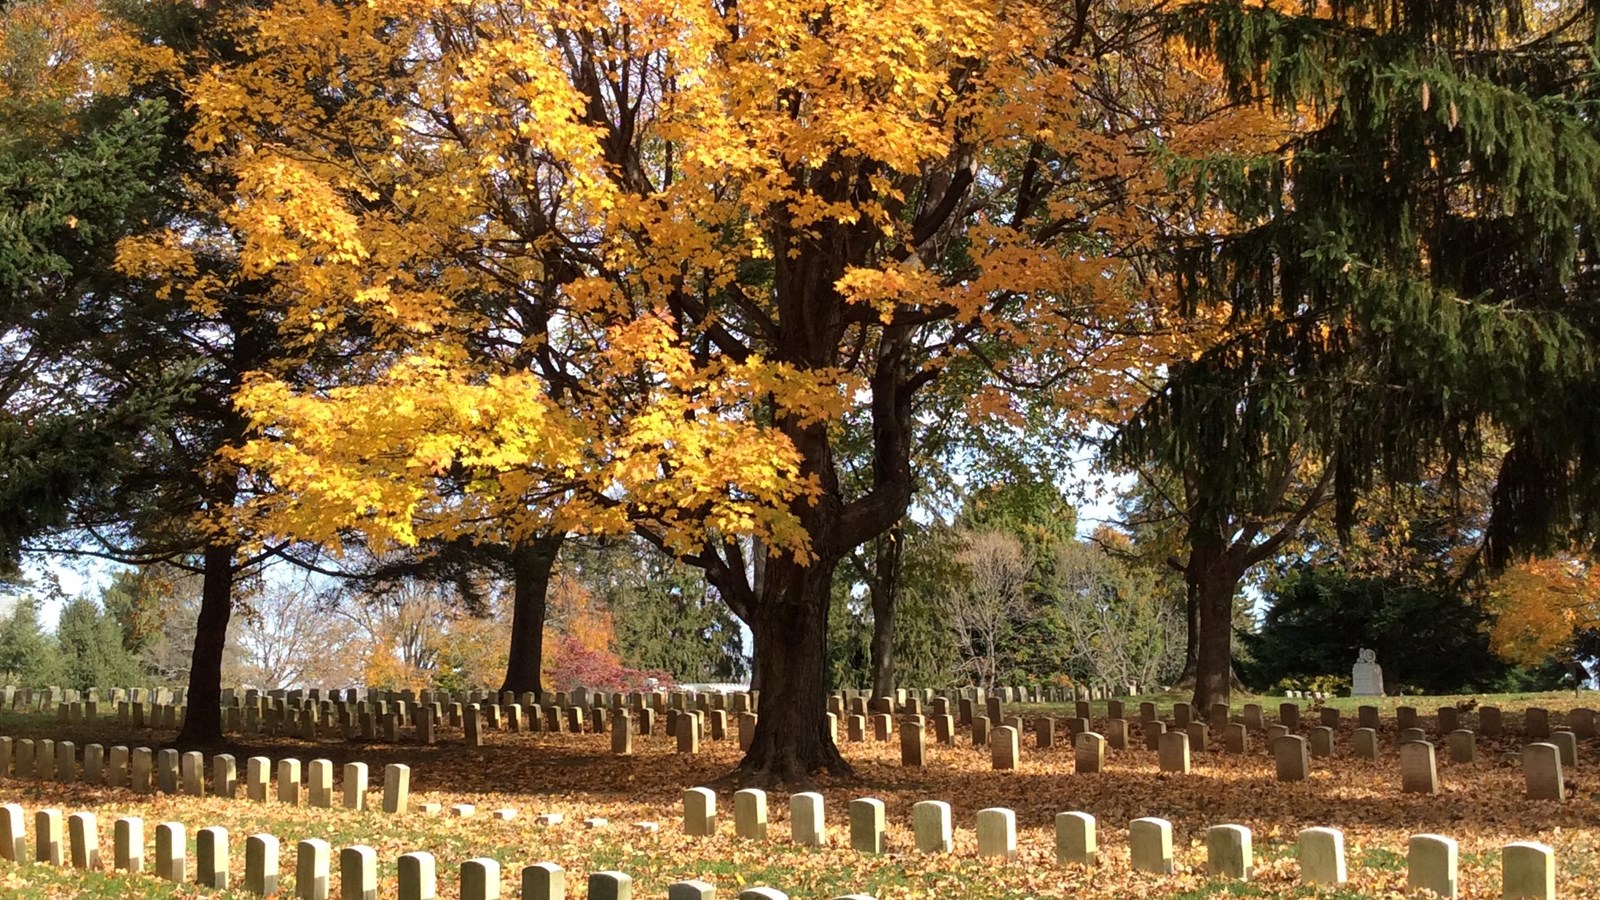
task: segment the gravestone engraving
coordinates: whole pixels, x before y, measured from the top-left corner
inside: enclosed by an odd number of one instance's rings
[[[1381,666],[1377,664],[1375,651],[1364,648],[1358,652],[1358,660],[1354,665],[1352,671],[1352,696],[1384,696],[1383,678]]]

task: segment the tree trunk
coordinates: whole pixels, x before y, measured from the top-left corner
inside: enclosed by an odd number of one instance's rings
[[[838,558],[824,558],[802,566],[785,557],[768,560],[767,590],[751,611],[755,651],[755,681],[762,686],[757,724],[752,743],[736,773],[741,784],[803,784],[821,770],[840,777],[851,773],[826,726],[826,680],[827,624],[833,573]]]
[[[879,539],[870,593],[874,618],[870,650],[873,693],[875,697],[892,696],[895,686],[895,675],[893,649],[894,627],[900,584],[903,530],[898,524],[890,532]]]
[[[893,629],[894,607],[892,602],[886,603],[880,612],[878,607],[876,594],[874,600],[874,623],[870,649],[873,696],[878,697],[893,696],[895,679],[893,653]]]
[[[1175,684],[1176,687],[1192,687],[1196,678],[1200,644],[1201,619],[1199,590],[1196,582],[1186,579],[1186,647],[1184,664]]]
[[[1239,577],[1228,567],[1219,565],[1211,568],[1199,582],[1200,632],[1193,700],[1194,708],[1200,711],[1209,710],[1211,703],[1229,703],[1233,679],[1231,647],[1232,627],[1232,608]]]
[[[202,599],[189,672],[184,724],[175,742],[182,747],[204,747],[220,745],[223,741],[221,705],[221,670],[232,606],[235,548],[231,546],[207,546],[203,556]]]
[[[547,593],[551,574],[565,538],[564,531],[536,536],[513,546],[511,553],[511,563],[513,575],[513,616],[506,674],[499,691],[519,694],[542,691],[542,644],[547,611]]]
[[[750,584],[754,595],[758,597],[765,595],[767,579],[767,552],[766,543],[758,538],[752,538],[750,546],[751,566],[752,576]],[[763,679],[756,663],[753,623],[742,618],[740,620],[751,633],[749,666],[750,676],[750,691],[761,692]]]

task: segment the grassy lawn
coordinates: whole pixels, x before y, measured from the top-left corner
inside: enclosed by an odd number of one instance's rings
[[[633,758],[612,757],[607,736],[491,733],[482,751],[450,743],[428,747],[257,737],[228,749],[241,760],[254,755],[368,762],[377,788],[384,763],[400,761],[413,765],[413,803],[475,804],[474,817],[387,816],[377,810],[360,813],[222,799],[138,795],[124,789],[0,779],[0,802],[20,802],[29,816],[42,807],[98,813],[102,860],[110,867],[112,822],[127,814],[144,818],[149,870],[156,823],[177,820],[187,825],[192,872],[194,835],[202,826],[219,825],[229,829],[233,884],[242,884],[245,837],[263,831],[281,840],[282,894],[293,897],[296,841],[319,836],[337,849],[360,842],[378,850],[382,896],[395,896],[395,863],[401,853],[425,849],[437,856],[442,897],[454,897],[460,862],[485,855],[502,862],[503,897],[516,897],[521,866],[537,861],[553,861],[567,869],[569,896],[583,897],[587,872],[613,868],[633,875],[638,896],[663,896],[668,883],[693,877],[713,883],[726,898],[745,886],[768,885],[808,899],[863,892],[881,898],[1380,896],[1404,893],[1406,840],[1414,832],[1440,832],[1460,841],[1463,897],[1499,897],[1500,847],[1513,840],[1538,840],[1555,846],[1561,896],[1600,896],[1600,807],[1589,770],[1600,744],[1584,740],[1577,768],[1567,772],[1573,798],[1564,804],[1524,800],[1521,770],[1507,758],[1521,748],[1519,710],[1533,704],[1558,712],[1586,702],[1566,694],[1475,697],[1481,704],[1505,708],[1508,735],[1479,739],[1479,763],[1455,765],[1440,757],[1441,795],[1401,795],[1392,708],[1405,703],[1417,706],[1431,730],[1433,709],[1456,698],[1387,698],[1382,758],[1374,764],[1342,755],[1314,761],[1311,780],[1280,785],[1258,735],[1248,756],[1196,752],[1191,775],[1162,774],[1133,729],[1134,749],[1108,752],[1107,772],[1077,776],[1069,746],[1039,751],[1028,737],[1018,770],[998,773],[965,736],[955,747],[931,745],[927,767],[900,767],[897,742],[843,745],[857,775],[846,782],[822,778],[814,788],[826,796],[830,847],[806,848],[789,844],[788,795],[769,793],[769,838],[761,843],[732,836],[732,787],[722,780],[740,758],[736,741],[707,742],[699,757],[680,756],[663,735],[636,738]],[[173,886],[152,877],[0,863],[0,897],[174,897]],[[1315,824],[1344,830],[1351,882],[1339,890],[1301,886],[1294,842],[1298,830]],[[1218,882],[1205,877],[1205,829],[1221,823],[1243,824],[1253,830],[1256,874],[1248,884]],[[1142,816],[1160,816],[1172,821],[1177,872],[1164,877],[1130,871],[1127,848],[1127,822]],[[0,714],[0,734],[156,747],[169,733],[118,734],[114,725],[60,727],[51,717]],[[1101,864],[1093,869],[1055,864],[1053,816],[1067,810],[1087,811],[1098,819]],[[910,806],[923,798],[950,802],[955,826],[955,853],[935,856],[914,852]],[[871,857],[849,850],[846,812],[852,797],[882,798],[887,807],[888,853]],[[1016,810],[1019,853],[1013,860],[976,857],[976,811],[995,805]],[[710,838],[682,835],[680,791],[696,784],[718,788],[720,833]],[[1347,752],[1357,701],[1346,698],[1328,703],[1346,710],[1337,746]],[[560,811],[564,824],[540,828],[534,815]],[[1271,717],[1282,698],[1241,698],[1234,703],[1261,702]],[[512,821],[492,821],[491,809],[517,808]],[[1069,716],[1070,705],[1024,709]],[[604,816],[610,824],[590,830],[581,821]],[[661,824],[653,834],[633,827],[644,820]],[[1160,697],[1164,716],[1176,697]],[[179,895],[202,893],[190,884]]]

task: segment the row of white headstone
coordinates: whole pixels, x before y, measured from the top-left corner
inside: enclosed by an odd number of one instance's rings
[[[34,861],[94,871],[101,868],[97,818],[91,812],[77,812],[63,820],[60,810],[47,808],[34,813]],[[1457,844],[1451,837],[1419,833],[1408,840],[1407,887],[1455,898],[1459,888]],[[1502,897],[1552,899],[1555,895],[1554,851],[1547,844],[1514,841],[1502,850]],[[1302,878],[1309,884],[1340,885],[1348,880],[1342,833],[1333,828],[1307,828],[1296,837]],[[1254,874],[1252,834],[1245,826],[1227,824],[1207,828],[1205,870],[1211,877],[1247,880]],[[1133,870],[1170,875],[1175,869],[1171,822],[1149,816],[1129,823],[1129,858]],[[1056,816],[1056,850],[1059,863],[1093,866],[1100,862],[1095,817],[1083,812],[1066,812]],[[194,881],[204,888],[227,889],[230,885],[229,832],[214,826],[197,830]],[[247,838],[243,890],[265,897],[276,893],[279,886],[279,840],[268,833]],[[321,839],[307,839],[297,844],[296,897],[323,900],[330,895],[330,846]],[[948,853],[953,847],[950,807],[943,801],[923,801],[913,806],[913,831],[919,852]],[[377,897],[376,852],[357,844],[339,851],[340,897]],[[883,802],[874,798],[853,799],[849,813],[851,849],[879,854],[887,848]],[[155,828],[155,875],[180,884],[189,880],[185,825],[166,821]],[[995,807],[977,813],[978,855],[1010,858],[1017,854],[1015,812]],[[399,897],[420,899],[436,897],[436,861],[431,853],[413,852],[398,858]],[[791,795],[793,838],[796,843],[818,846],[828,843],[820,794],[804,793]],[[114,869],[132,874],[144,871],[144,822],[138,817],[123,817],[114,824]],[[501,867],[497,860],[485,857],[466,860],[459,869],[462,900],[486,900],[500,897]],[[25,810],[15,803],[0,806],[0,858],[19,864],[29,860]],[[536,900],[564,900],[564,872],[554,863],[535,863],[522,869],[522,896]],[[746,789],[735,797],[736,834],[760,840],[766,837],[765,792]],[[691,836],[716,833],[715,795],[707,788],[686,790],[684,828]],[[631,879],[621,872],[591,874],[588,894],[594,900],[631,899]],[[668,899],[712,900],[714,886],[694,881],[672,884]],[[748,900],[776,900],[784,895],[769,888]]]
[[[221,826],[202,827],[195,834],[195,857],[191,874],[185,824],[171,821],[157,824],[152,868],[156,877],[180,884],[192,882],[204,888],[224,890],[234,887],[263,898],[280,893],[280,840],[271,834],[259,833],[246,837],[243,884],[232,884],[229,832]],[[93,812],[75,812],[63,820],[60,809],[39,809],[34,816],[34,850],[29,854],[25,810],[15,803],[0,805],[0,859],[20,864],[30,861],[85,870],[102,870],[97,818]],[[318,837],[297,842],[293,893],[297,900],[327,900],[334,892],[331,845]],[[353,845],[338,850],[338,896],[358,900],[377,900],[379,888],[376,850],[366,845]],[[397,860],[398,897],[402,900],[433,900],[438,894],[437,860],[431,852],[404,853]],[[113,871],[130,874],[144,873],[146,845],[143,819],[123,816],[114,822]],[[501,862],[485,856],[462,861],[459,870],[459,896],[464,900],[498,900],[502,894]],[[538,862],[521,869],[521,896],[527,900],[565,900],[565,871],[556,863]],[[632,900],[632,878],[624,872],[593,872],[588,879],[589,900]],[[669,886],[668,900],[715,900],[715,886],[699,881],[683,881]],[[787,900],[785,893],[759,886],[741,891],[738,900]],[[847,900],[871,900],[852,894]]]
[[[76,747],[71,741],[0,737],[0,777],[57,781],[63,783],[83,782],[139,792],[237,797],[240,787],[236,757],[222,753],[212,756],[208,784],[206,757],[202,752],[113,746],[108,754],[103,746],[93,743],[83,748],[81,776]],[[298,806],[303,800],[311,807],[331,808],[335,805],[334,762],[324,759],[313,760],[303,770],[300,759],[279,759],[275,765],[268,757],[250,757],[246,762],[244,797],[259,802],[268,801],[274,767],[277,773],[275,798],[280,802]],[[386,813],[406,813],[409,801],[410,767],[402,763],[385,766],[382,805]],[[339,802],[347,809],[365,810],[370,770],[366,763],[354,762],[344,765]]]
[[[1502,850],[1504,898],[1553,898],[1555,894],[1554,852],[1547,844],[1514,841]],[[1458,885],[1458,854],[1456,841],[1442,835],[1420,834],[1410,837],[1408,849],[1408,886],[1455,898]],[[1302,830],[1296,837],[1302,878],[1306,883],[1337,885],[1348,881],[1342,831],[1319,827]],[[1211,826],[1206,832],[1206,872],[1213,877],[1248,880],[1255,871],[1251,830],[1237,824]],[[1149,816],[1129,823],[1129,857],[1133,870],[1169,875],[1175,868],[1171,822]],[[1087,812],[1060,812],[1055,819],[1055,847],[1058,864],[1095,866],[1100,861],[1096,818]],[[947,802],[928,799],[912,806],[912,837],[916,850],[923,853],[953,852],[952,809]],[[888,845],[884,802],[873,797],[851,800],[848,815],[850,848],[863,853],[884,853]],[[1015,811],[1005,808],[989,808],[976,813],[977,855],[1012,859],[1018,852]],[[824,846],[828,843],[823,796],[811,791],[790,795],[791,842],[801,845]],[[734,834],[742,839],[765,840],[769,836],[766,792],[747,788],[734,794]],[[683,793],[683,830],[690,836],[714,836],[718,830],[716,794],[709,788],[696,787]]]

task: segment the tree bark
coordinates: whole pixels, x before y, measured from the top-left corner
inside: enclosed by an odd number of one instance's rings
[[[895,685],[894,650],[894,628],[900,584],[903,532],[903,528],[897,524],[890,532],[879,539],[870,591],[874,619],[870,650],[872,686],[875,697],[893,696]]]
[[[1199,589],[1196,583],[1186,578],[1186,595],[1185,599],[1186,617],[1186,644],[1184,664],[1175,684],[1176,687],[1193,687],[1197,674],[1200,643],[1201,619]]]
[[[823,769],[838,777],[852,773],[826,728],[827,624],[833,573],[838,558],[825,558],[803,566],[786,558],[770,560],[766,592],[752,610],[755,653],[755,679],[762,687],[756,730],[751,744],[735,775],[744,784],[802,784]]]
[[[1230,701],[1232,682],[1232,610],[1238,579],[1227,570],[1217,569],[1209,573],[1199,586],[1200,630],[1193,699],[1195,710],[1208,710],[1213,703],[1226,703]]]
[[[221,704],[221,670],[232,606],[235,546],[211,546],[205,548],[203,556],[202,597],[189,673],[184,724],[175,742],[182,747],[206,747],[219,745],[223,742]]]
[[[766,590],[767,578],[767,558],[766,543],[758,538],[752,540],[750,545],[751,563],[751,574],[750,585],[754,596],[762,596]],[[750,622],[740,617],[746,627],[751,629],[750,688],[751,692],[761,692],[763,685],[763,679],[757,666],[753,627]]]
[[[542,644],[547,612],[547,595],[551,574],[565,538],[564,531],[539,535],[515,545],[510,553],[513,578],[513,612],[507,668],[500,692],[525,693],[542,691]]]
[[[816,494],[791,500],[790,508],[810,542],[806,560],[768,553],[761,588],[750,608],[754,650],[754,681],[761,691],[757,730],[736,775],[747,782],[801,783],[823,769],[841,777],[851,772],[826,728],[828,614],[835,568],[846,553],[889,530],[903,518],[912,494],[911,447],[912,397],[931,376],[906,358],[914,326],[893,322],[884,326],[876,343],[870,377],[872,478],[867,490],[849,498],[840,483],[830,425],[799,409],[775,407],[772,425],[789,439],[800,460],[800,476],[816,485]],[[837,291],[838,281],[850,267],[863,264],[883,237],[869,219],[796,225],[782,204],[769,221],[768,240],[775,249],[772,294],[775,302],[769,330],[771,358],[805,372],[833,372],[841,364],[844,340],[860,310]],[[870,169],[837,155],[817,168],[792,167],[793,184],[831,202],[846,202],[871,188]],[[916,230],[931,235],[971,183],[970,178],[948,191],[951,202],[920,218]]]

